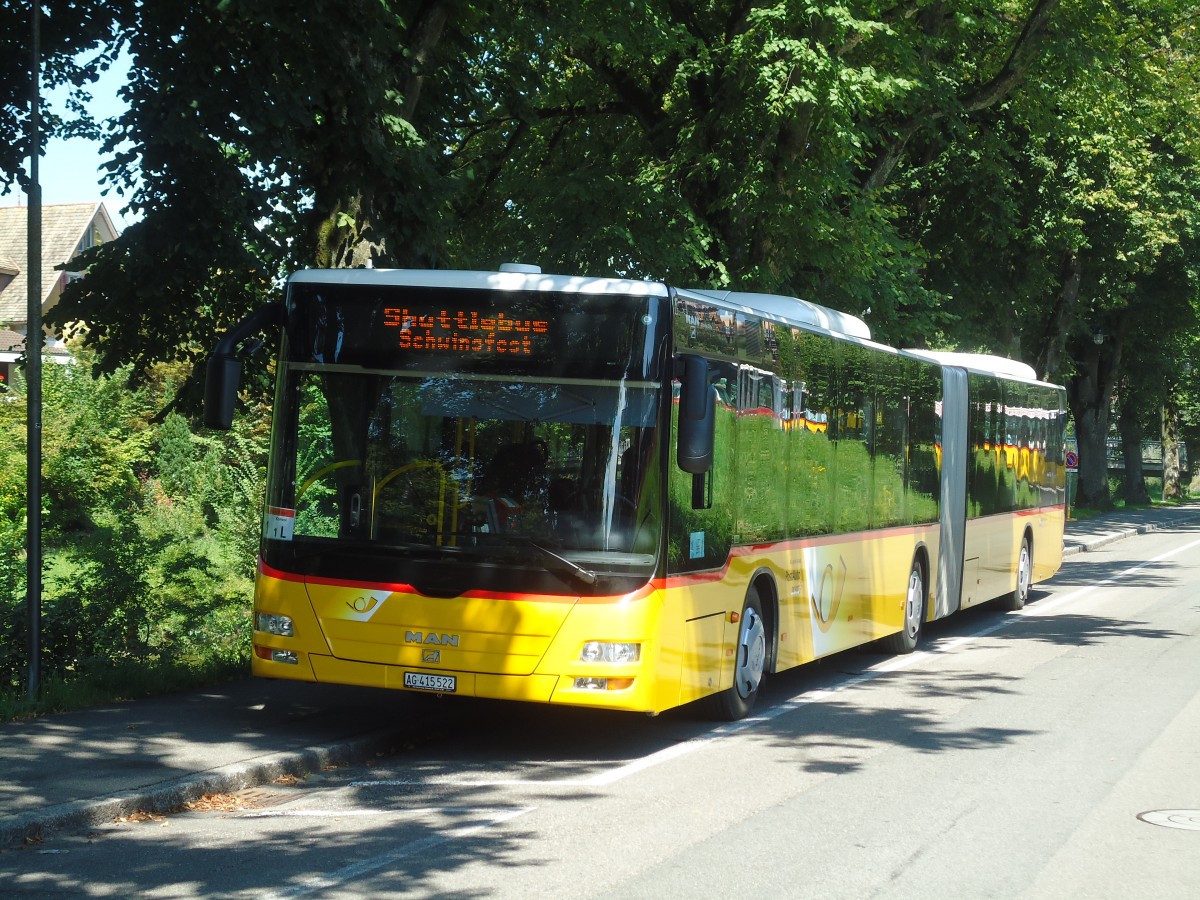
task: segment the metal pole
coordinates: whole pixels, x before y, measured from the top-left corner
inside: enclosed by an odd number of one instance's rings
[[[42,318],[41,314],[42,274],[42,211],[39,175],[40,131],[40,0],[32,0],[32,46],[30,126],[30,174],[28,220],[27,282],[28,318],[26,335],[27,427],[27,598],[29,625],[28,697],[33,701],[38,700],[40,687],[40,630],[42,575],[41,517],[42,399]]]

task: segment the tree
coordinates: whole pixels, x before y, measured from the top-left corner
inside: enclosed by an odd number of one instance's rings
[[[1105,167],[1094,175],[1081,215],[1086,243],[1079,252],[1082,291],[1089,302],[1079,308],[1074,335],[1065,345],[1074,374],[1067,377],[1071,404],[1081,436],[1090,422],[1098,432],[1089,442],[1097,445],[1107,436],[1107,407],[1123,368],[1144,394],[1157,398],[1160,406],[1169,402],[1180,373],[1179,347],[1196,333],[1200,261],[1194,236],[1197,218],[1196,197],[1200,187],[1199,146],[1194,128],[1176,128],[1155,94],[1136,94],[1125,124],[1140,122],[1141,132],[1113,128],[1108,145],[1092,151]],[[1102,507],[1108,504],[1108,481],[1090,466],[1084,472],[1081,455],[1081,502]],[[1175,84],[1175,90],[1189,90],[1185,82]],[[1094,339],[1088,344],[1085,331],[1090,330]],[[1159,80],[1158,91],[1167,89]]]
[[[79,84],[123,47],[133,64],[123,95],[130,109],[104,128],[110,183],[132,191],[128,210],[141,219],[114,241],[96,248],[83,259],[89,276],[71,285],[48,321],[60,329],[77,322],[86,324],[85,342],[99,350],[98,370],[109,372],[130,361],[138,374],[160,359],[200,360],[216,335],[271,294],[282,272],[305,265],[436,264],[444,253],[442,214],[451,182],[445,173],[444,103],[460,86],[453,76],[439,78],[442,54],[454,60],[483,5],[445,0],[393,3],[380,0],[322,0],[302,5],[235,0],[115,4],[105,18],[87,19],[74,3],[50,0],[48,21],[83,22],[53,64],[60,77]],[[89,68],[62,61],[88,46],[100,46],[98,61]],[[5,108],[4,127],[13,128],[22,119],[16,94]],[[9,179],[18,169],[19,155],[2,158]]]
[[[1162,446],[1163,483],[1162,500],[1183,500],[1186,496],[1183,484],[1183,474],[1181,460],[1181,421],[1180,400],[1177,389],[1168,392],[1167,400],[1162,409]]]
[[[1194,317],[1179,314],[1195,304],[1197,260],[1193,246],[1199,178],[1196,123],[1178,113],[1178,99],[1197,90],[1195,10],[1183,3],[1100,4],[1098,9],[1071,8],[1049,27],[1056,52],[1051,62],[1030,72],[1023,90],[988,114],[966,124],[962,137],[926,168],[913,171],[906,186],[927,253],[931,286],[961,302],[961,316],[947,327],[951,341],[962,346],[985,347],[1027,359],[1045,376],[1066,383],[1081,450],[1080,503],[1102,507],[1109,503],[1105,447],[1109,426],[1109,404],[1123,371],[1140,378],[1140,359],[1126,368],[1128,338],[1145,321],[1164,323],[1166,332],[1194,327]],[[926,192],[922,184],[931,177],[942,189]]]
[[[72,120],[64,121],[42,109],[44,134],[93,134],[93,124],[86,116],[87,87],[114,58],[119,45],[118,32],[133,5],[132,0],[113,0],[101,4],[82,0],[57,0],[43,5],[40,26],[41,86],[46,90],[62,85],[73,85],[79,90],[69,105]],[[30,155],[29,111],[33,92],[31,44],[32,6],[24,0],[0,0],[0,193],[18,185],[27,191],[29,184],[24,162]]]
[[[584,1],[527,6],[502,41],[488,37],[489,52],[475,57],[473,79],[485,101],[464,122],[455,157],[479,187],[472,215],[462,217],[459,244],[489,255],[538,260],[569,271],[579,268],[672,279],[676,283],[792,293],[870,317],[885,340],[918,341],[946,315],[919,276],[923,253],[896,227],[902,213],[888,184],[901,159],[938,151],[944,130],[991,107],[1017,88],[1036,61],[1057,0],[1005,3],[993,13],[978,16],[966,2],[832,5],[713,3],[697,7],[664,0],[638,5],[629,15],[613,16],[609,4]]]
[[[1016,355],[1068,386],[1083,451],[1083,502],[1107,503],[1107,479],[1096,450],[1107,437],[1110,401],[1133,326],[1168,300],[1141,287],[1196,224],[1198,121],[1180,112],[1197,90],[1196,17],[1189,0],[1099,0],[1094,4],[1006,0],[981,9],[965,0],[859,0],[849,5],[651,0],[620,11],[598,0],[504,4],[458,0],[319,0],[311,2],[124,3],[84,27],[72,46],[127,47],[133,62],[128,112],[107,131],[114,183],[129,184],[136,164],[143,180],[130,201],[144,221],[92,253],[90,275],[70,288],[52,321],[83,321],[103,371],[132,360],[138,373],[163,357],[199,362],[216,334],[272,293],[283,271],[306,265],[443,265],[491,267],[508,257],[551,268],[795,294],[868,317],[880,339],[901,344],[933,343]],[[86,77],[59,53],[62,77]],[[1177,266],[1194,273],[1190,248]]]

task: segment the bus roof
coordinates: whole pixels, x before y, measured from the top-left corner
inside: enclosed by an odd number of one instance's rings
[[[667,297],[669,288],[659,282],[614,278],[544,274],[535,266],[505,264],[497,271],[398,269],[304,269],[291,274],[289,282],[350,285],[381,285],[513,291],[538,291],[587,294],[622,294],[638,297]],[[869,327],[859,318],[797,298],[767,294],[704,289],[684,289],[680,292],[695,299],[720,302],[747,312],[764,313],[792,322],[869,340],[872,336]]]
[[[794,323],[813,326],[841,334],[871,340],[870,326],[857,317],[797,298],[771,294],[702,289],[688,289],[681,292],[687,295],[720,302],[728,306],[740,307],[747,312],[763,312]]]
[[[622,294],[639,297],[664,297],[668,294],[666,286],[656,282],[622,279],[544,274],[532,267],[512,266],[510,271],[490,271],[395,269],[309,269],[297,271],[291,275],[288,282],[348,285],[382,285],[511,291],[541,291],[557,293],[598,294]]]
[[[930,360],[945,366],[961,367],[979,373],[1029,381],[1039,381],[1035,370],[1025,363],[1003,357],[987,354],[954,352],[948,351],[932,351],[920,349],[906,349],[904,352]]]

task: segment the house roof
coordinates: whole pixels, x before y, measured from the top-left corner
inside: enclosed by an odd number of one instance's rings
[[[0,363],[11,363],[20,361],[25,354],[25,335],[8,329],[0,329]],[[63,341],[47,338],[42,345],[42,360],[66,364],[73,358]]]
[[[42,233],[41,302],[43,309],[54,296],[66,276],[55,268],[66,263],[75,255],[81,240],[95,223],[102,242],[115,238],[116,232],[102,203],[43,205],[41,212]],[[0,290],[0,324],[11,326],[28,320],[28,303],[27,255],[28,247],[28,206],[0,207],[0,269],[13,276],[11,281]]]
[[[0,353],[13,352],[23,352],[25,336],[18,332],[8,329],[0,328]]]

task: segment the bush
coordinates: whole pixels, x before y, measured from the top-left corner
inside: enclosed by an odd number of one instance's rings
[[[266,450],[265,417],[241,423],[233,433],[216,437],[196,435],[186,418],[173,414],[157,425],[153,417],[171,391],[173,373],[165,369],[162,379],[134,390],[121,375],[92,380],[82,365],[46,367],[44,380],[43,495],[43,550],[46,564],[42,602],[40,671],[46,688],[43,709],[194,684],[248,670],[251,604]],[[24,708],[16,701],[25,691],[28,631],[25,590],[25,418],[20,381],[12,387],[19,401],[0,404],[0,715]]]

